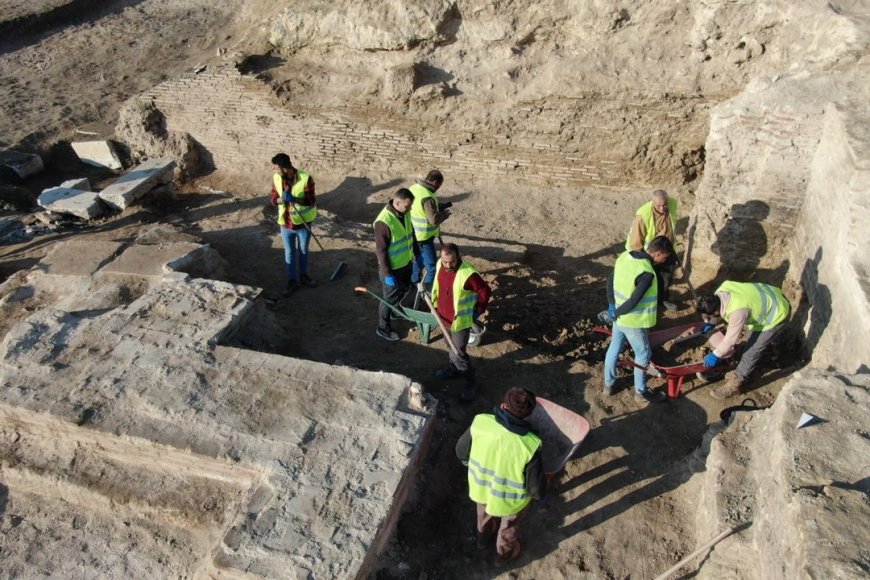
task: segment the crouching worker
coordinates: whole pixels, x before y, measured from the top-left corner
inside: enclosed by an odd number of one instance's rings
[[[536,406],[535,394],[525,389],[512,387],[505,394],[502,404],[493,413],[478,414],[456,444],[456,455],[468,468],[469,497],[477,504],[477,547],[484,550],[494,536],[496,540],[496,566],[500,567],[517,558],[521,550],[519,538],[520,522],[524,511],[533,499],[538,500],[545,494],[545,482],[541,452],[541,441],[526,420]]]
[[[739,394],[753,373],[758,367],[769,348],[779,340],[790,316],[791,306],[780,289],[767,284],[726,281],[712,295],[704,296],[699,303],[699,311],[708,317],[707,324],[716,324],[720,318],[728,324],[725,337],[704,360],[705,367],[714,367],[736,344],[745,328],[749,328],[750,334],[736,370],[727,374],[724,384],[712,392],[713,398],[724,399]]]

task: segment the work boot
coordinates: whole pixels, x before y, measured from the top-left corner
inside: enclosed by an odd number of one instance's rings
[[[496,567],[500,568],[506,565],[510,562],[518,558],[520,554],[521,550],[521,546],[519,542],[515,542],[513,547],[511,551],[506,554],[501,554],[496,557],[495,562]]]
[[[614,385],[609,385],[605,384],[603,390],[603,392],[604,396],[608,396],[608,397],[612,395],[614,391]]]
[[[284,298],[288,297],[294,293],[300,286],[297,284],[296,280],[289,280],[285,288],[281,294]]]
[[[477,388],[476,383],[466,383],[463,388],[460,395],[460,400],[464,402],[469,402],[473,400],[476,396]]]
[[[644,403],[648,404],[665,402],[667,399],[667,395],[660,391],[653,391],[648,389],[642,392],[635,391],[634,397],[636,402]]]
[[[317,281],[316,281],[311,278],[306,274],[302,274],[301,279],[301,283],[305,286],[311,288],[317,287],[318,285]]]
[[[376,331],[376,335],[386,340],[391,341],[398,341],[399,337],[397,333],[391,330],[385,330],[378,328]]]
[[[713,390],[711,394],[715,399],[723,400],[737,395],[741,393],[741,389],[743,385],[743,380],[735,373],[728,373],[724,382],[719,388]]]
[[[452,365],[439,369],[437,369],[434,373],[435,378],[441,380],[448,380],[459,377],[463,373],[461,373]]]
[[[661,302],[661,304],[665,310],[669,311],[673,311],[677,310],[677,306],[675,303],[666,300]]]

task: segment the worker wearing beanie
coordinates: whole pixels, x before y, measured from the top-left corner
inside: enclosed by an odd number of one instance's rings
[[[521,550],[519,536],[521,515],[532,499],[540,500],[546,490],[541,453],[541,441],[526,420],[535,408],[536,400],[534,393],[522,388],[511,388],[506,393],[502,404],[491,413],[478,414],[456,445],[456,455],[468,468],[469,495],[477,506],[477,546],[482,550],[496,536],[496,566],[500,567],[517,558]]]

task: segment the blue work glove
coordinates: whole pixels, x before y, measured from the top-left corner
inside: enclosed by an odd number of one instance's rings
[[[705,357],[703,362],[706,367],[714,367],[720,362],[720,358],[712,352]]]
[[[390,274],[384,278],[384,282],[386,286],[391,287],[396,287],[397,285],[397,280],[395,276],[396,275]]]
[[[714,329],[715,328],[715,324],[711,323],[706,323],[700,328],[700,333],[704,334],[708,333]]]
[[[616,316],[616,309],[615,304],[609,304],[608,309],[608,314],[613,322],[614,321],[615,321],[617,317]]]

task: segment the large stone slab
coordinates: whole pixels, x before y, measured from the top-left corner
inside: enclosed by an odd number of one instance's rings
[[[19,178],[24,179],[32,175],[39,173],[44,170],[44,165],[42,160],[38,155],[12,151],[0,152],[0,166],[4,166],[14,172]]]
[[[421,387],[398,375],[365,371],[216,345],[234,324],[252,310],[258,289],[226,283],[171,275],[129,304],[104,313],[82,315],[46,307],[11,329],[0,345],[0,480],[6,485],[6,513],[0,524],[5,549],[0,552],[0,568],[25,576],[35,561],[45,576],[74,577],[89,558],[87,569],[104,577],[185,575],[191,577],[366,578],[391,533],[420,466],[435,425],[432,409],[411,404],[420,400]],[[36,537],[32,530],[55,529],[60,533]],[[28,522],[14,529],[9,522]]]
[[[870,472],[870,414],[870,376],[811,370],[795,373],[769,410],[737,413],[731,425],[710,440],[702,491],[697,506],[699,543],[732,526],[751,523],[749,527],[719,544],[704,563],[698,578],[734,578],[763,580],[769,578],[866,578],[868,559],[866,547],[870,541],[870,504],[866,501],[870,488],[867,477]],[[804,412],[822,418],[821,422],[798,429],[798,422]]]
[[[114,170],[119,170],[123,168],[113,145],[111,141],[103,140],[97,140],[95,141],[84,141],[70,143],[73,149],[82,162],[93,166],[102,167]]]
[[[203,255],[208,250],[209,246],[197,243],[187,242],[174,243],[151,245],[135,245],[130,247],[112,262],[102,269],[101,274],[122,274],[158,278],[162,278],[164,274],[178,269],[166,266],[171,263],[187,263]]]
[[[100,192],[100,198],[110,206],[118,210],[122,210],[154,188],[159,184],[171,182],[172,172],[175,166],[175,161],[171,159],[152,159],[141,164]]]
[[[48,254],[36,265],[35,269],[51,276],[71,276],[90,277],[119,253],[124,246],[123,242],[109,241],[93,241],[76,240],[54,245],[52,251]]]
[[[108,211],[106,204],[102,201],[98,193],[84,190],[61,187],[56,187],[43,190],[36,202],[42,207],[51,212],[72,215],[87,220],[101,216]]]
[[[92,191],[89,179],[86,177],[78,178],[65,181],[61,183],[60,187],[85,191]]]

